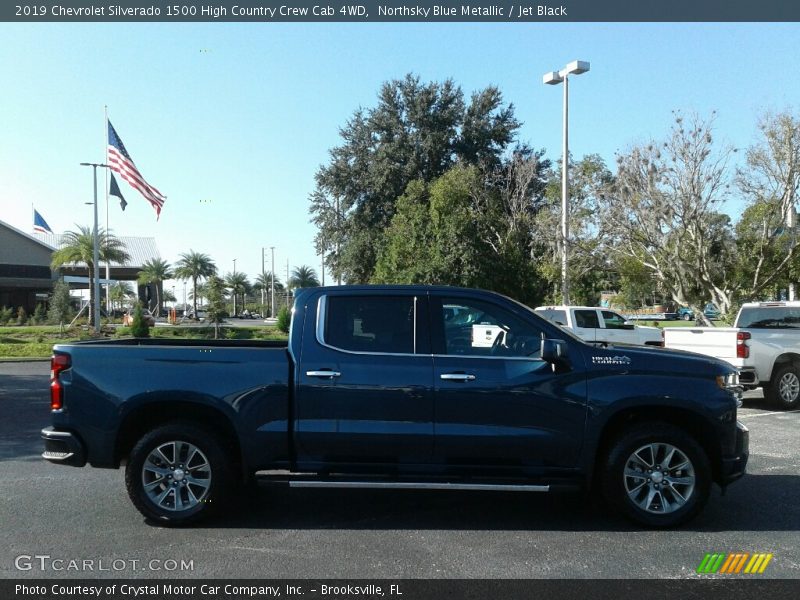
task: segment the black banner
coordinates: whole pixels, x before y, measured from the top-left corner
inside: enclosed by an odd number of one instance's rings
[[[777,580],[755,579],[750,576],[736,576],[723,579],[669,580],[465,580],[206,580],[172,579],[163,581],[149,580],[8,580],[0,581],[0,596],[5,600],[78,600],[88,599],[111,600],[199,600],[271,600],[275,598],[311,600],[380,599],[411,600],[442,600],[453,599],[498,600],[556,598],[574,598],[618,600],[624,598],[660,599],[749,600],[756,597],[774,599],[797,598],[800,593],[800,580]]]
[[[231,0],[200,2],[145,0],[106,1],[68,0],[26,2],[3,2],[0,8],[0,20],[15,22],[132,22],[139,21],[182,22],[193,21],[246,22],[536,22],[544,23],[563,22],[763,22],[800,21],[800,3],[795,0],[652,0],[562,0],[555,2],[534,2],[477,0],[473,2],[445,0],[434,2],[406,0],[296,1],[275,2],[244,0]]]

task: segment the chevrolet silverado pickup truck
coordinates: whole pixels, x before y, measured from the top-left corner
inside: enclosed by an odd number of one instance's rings
[[[736,420],[740,394],[736,369],[718,359],[656,349],[589,345],[520,303],[488,291],[432,286],[344,286],[300,289],[295,296],[288,342],[133,339],[55,345],[52,359],[51,390],[52,426],[43,430],[46,460],[62,465],[125,468],[126,487],[133,504],[149,521],[170,525],[190,522],[223,509],[253,477],[296,487],[407,488],[544,492],[580,488],[605,500],[613,508],[644,526],[665,527],[687,522],[704,507],[713,482],[724,487],[744,474],[748,455],[748,430]]]
[[[644,345],[659,346],[663,345],[662,331],[656,327],[642,326],[631,323],[623,316],[613,310],[605,308],[582,306],[565,306],[542,306],[535,309],[538,314],[569,330],[582,339],[591,343]]]
[[[763,387],[765,397],[780,409],[794,409],[800,407],[800,302],[761,302],[742,304],[733,327],[689,328],[665,328],[665,344],[668,348],[689,351],[722,359],[740,370],[740,381],[744,388]]]

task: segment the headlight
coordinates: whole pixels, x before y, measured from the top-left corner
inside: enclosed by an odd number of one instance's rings
[[[739,375],[738,370],[730,373],[722,375],[718,375],[716,378],[717,385],[721,388],[727,390],[731,390],[731,388],[739,388]]]
[[[716,378],[717,385],[722,389],[731,393],[735,396],[736,400],[737,408],[742,406],[743,387],[739,383],[739,371],[735,371],[724,375],[718,375]]]

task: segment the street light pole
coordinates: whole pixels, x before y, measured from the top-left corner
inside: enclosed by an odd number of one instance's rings
[[[80,163],[81,166],[91,166],[93,169],[94,205],[93,247],[93,269],[94,273],[93,286],[93,293],[94,297],[93,306],[93,319],[94,330],[99,333],[100,329],[100,300],[99,271],[99,250],[98,227],[98,210],[97,187],[97,175],[96,170],[99,166],[107,169],[108,165],[100,163]]]
[[[262,314],[266,312],[265,309],[265,286],[266,282],[265,271],[265,247],[262,247],[262,276],[261,289],[262,309]]]
[[[562,304],[570,305],[568,267],[569,221],[569,161],[568,136],[569,74],[579,75],[590,70],[590,62],[582,61],[572,61],[562,71],[546,73],[543,77],[543,83],[551,85],[563,83],[563,135],[562,158],[562,191],[561,214],[561,270]]]
[[[270,247],[271,251],[271,294],[270,317],[274,319],[275,313],[275,292],[274,277],[275,271],[274,256],[274,252],[275,246]]]
[[[236,289],[234,284],[232,287],[233,303],[233,313],[234,318],[237,314],[236,297]],[[237,261],[236,257],[233,261],[233,276],[232,280],[235,284],[236,268],[236,261]]]

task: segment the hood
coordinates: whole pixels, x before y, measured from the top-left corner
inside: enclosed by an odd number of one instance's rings
[[[623,345],[605,347],[595,347],[589,346],[586,350],[587,363],[590,367],[599,368],[607,367],[631,371],[644,371],[656,373],[672,373],[678,375],[687,373],[714,376],[733,372],[737,370],[731,364],[719,359],[695,353],[679,350]]]

